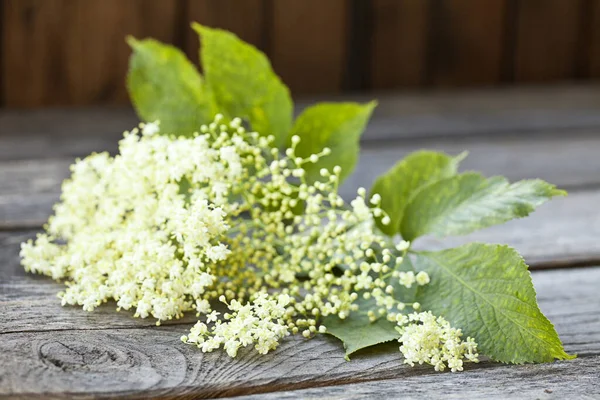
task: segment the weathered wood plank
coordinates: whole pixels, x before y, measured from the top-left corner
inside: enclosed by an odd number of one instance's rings
[[[427,368],[411,368],[402,364],[402,360],[393,343],[355,356],[351,362],[345,362],[340,343],[329,337],[319,337],[309,341],[295,337],[285,340],[279,349],[266,356],[260,356],[249,350],[241,351],[239,357],[232,360],[221,352],[203,354],[195,348],[179,343],[177,339],[190,325],[143,328],[85,330],[98,328],[99,321],[94,319],[74,318],[70,312],[50,310],[45,313],[28,316],[12,323],[13,333],[0,334],[0,395],[21,396],[42,395],[53,398],[78,397],[106,395],[124,397],[176,396],[196,398],[246,394],[374,381],[383,388],[389,387],[382,379],[401,379],[415,384],[406,386],[407,394],[420,395],[419,388],[438,388],[436,381],[442,385],[487,379],[493,382],[496,376],[541,378],[545,376],[555,382],[567,385],[578,375],[577,382],[587,382],[597,376],[597,357],[600,350],[600,292],[596,289],[600,283],[600,267],[570,271],[547,271],[534,273],[533,278],[541,308],[554,323],[565,344],[567,351],[579,353],[580,360],[540,366],[513,367],[487,362],[469,366],[469,371],[461,374],[438,374]],[[0,303],[4,307],[3,316],[21,310],[18,300],[2,299]],[[55,314],[56,320],[64,316],[61,328],[47,326],[48,317]],[[17,330],[30,326],[33,321],[37,322],[36,332]],[[514,380],[511,384],[526,387],[528,380]],[[105,325],[114,323],[114,314],[105,316]],[[42,296],[48,305],[57,300]],[[419,382],[429,383],[422,387]]]
[[[532,366],[505,366],[486,369],[471,370],[463,376],[449,373],[440,375],[426,374],[387,380],[335,386],[234,397],[239,400],[270,399],[344,399],[387,398],[420,399],[428,397],[434,398],[443,394],[444,399],[532,399],[600,398],[600,388],[597,382],[597,372],[600,368],[600,356],[590,356],[567,362],[561,362]]]
[[[600,160],[596,155],[600,148],[600,136],[593,132],[561,132],[556,135],[525,135],[518,132],[497,139],[475,138],[444,138],[428,141],[414,141],[366,143],[362,146],[359,162],[354,173],[344,185],[342,190],[347,196],[354,189],[360,186],[369,187],[376,177],[391,167],[399,160],[411,152],[422,149],[444,151],[450,154],[458,154],[464,151],[469,151],[469,155],[461,164],[462,170],[476,170],[488,175],[505,175],[511,180],[530,178],[541,178],[563,187],[581,187],[600,183]]]
[[[519,250],[530,265],[536,268],[549,268],[584,265],[600,264],[600,245],[598,241],[600,234],[600,218],[597,211],[600,200],[600,191],[575,193],[565,198],[554,199],[525,219],[512,221],[464,236],[445,239],[427,237],[415,243],[416,247],[423,249],[437,249],[451,247],[474,241],[507,244]]]
[[[20,259],[19,254],[20,248],[20,244],[30,239],[34,239],[38,230],[22,230],[20,231],[0,232],[0,282],[3,282],[10,278],[27,275],[20,265]],[[4,289],[0,289],[0,299],[2,299],[5,294]]]
[[[0,284],[0,313],[2,317],[0,324],[0,334],[20,332],[31,332],[38,331],[41,322],[39,318],[43,316],[44,330],[48,331],[72,329],[75,325],[84,330],[93,330],[154,327],[156,321],[152,319],[133,318],[131,312],[127,311],[116,312],[116,303],[112,302],[102,306],[93,312],[86,312],[78,307],[61,307],[60,300],[56,297],[57,293],[64,289],[64,285],[53,281],[46,277],[33,275],[22,277],[15,276],[9,277],[0,273],[2,280]],[[190,323],[195,323],[196,319],[194,313],[189,313],[183,319],[172,321],[166,321],[161,325],[179,325],[186,324],[183,330],[188,329]]]
[[[463,137],[472,136],[491,137],[504,136],[509,133],[525,136],[533,133],[586,130],[595,133],[600,127],[600,86],[567,86],[506,89],[500,90],[474,90],[455,93],[413,94],[374,94],[355,96],[331,96],[300,99],[297,104],[299,110],[316,101],[328,100],[341,101],[366,101],[377,98],[380,102],[363,137],[363,141],[415,138],[434,139],[450,136]],[[133,128],[138,120],[130,108],[83,108],[85,109],[0,110],[0,160],[7,160],[83,156],[93,151],[114,150],[122,131]]]

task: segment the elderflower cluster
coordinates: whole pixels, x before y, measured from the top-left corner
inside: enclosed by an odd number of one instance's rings
[[[271,298],[265,293],[261,293],[251,302],[243,305],[233,298],[227,308],[232,312],[224,314],[225,323],[217,317],[221,314],[213,310],[207,317],[207,322],[215,322],[211,329],[204,323],[200,321],[191,328],[190,334],[181,338],[183,342],[195,344],[204,352],[210,352],[222,346],[230,357],[236,357],[239,348],[255,343],[255,349],[261,354],[265,354],[276,348],[282,338],[289,335],[288,327],[284,320],[288,311],[286,307],[290,301],[290,296],[283,294]],[[225,297],[221,296],[221,301],[226,303]]]
[[[252,344],[261,355],[276,347],[285,335],[301,333],[305,338],[326,330],[322,318],[333,315],[343,320],[353,313],[366,313],[372,322],[380,318],[397,321],[407,309],[419,310],[420,304],[401,301],[413,285],[427,285],[431,277],[424,271],[407,270],[404,260],[411,244],[405,241],[395,244],[375,228],[375,218],[386,224],[391,220],[379,206],[382,198],[376,194],[369,198],[362,187],[349,205],[338,195],[341,167],[319,170],[320,179],[306,176],[309,168],[332,151],[327,148],[303,158],[295,154],[301,138],[294,136],[284,154],[272,145],[274,138],[247,131],[238,117],[228,122],[220,115],[189,138],[161,135],[158,123],[145,124],[123,135],[117,156],[96,153],[72,165],[72,177],[63,184],[61,199],[47,225],[45,233],[21,246],[24,269],[64,281],[67,287],[60,295],[63,304],[78,305],[89,311],[109,300],[115,300],[119,309],[134,310],[137,318],[153,317],[159,321],[178,318],[191,309],[204,318],[182,339],[206,352],[222,347],[233,358],[239,349]],[[222,314],[212,309],[217,300],[228,305],[229,313]]]
[[[191,299],[200,297],[216,281],[210,266],[226,258],[230,250],[220,241],[229,228],[225,211],[201,192],[187,194],[181,193],[181,180],[188,179],[198,185],[206,185],[214,179],[230,180],[236,173],[223,167],[223,151],[210,146],[208,138],[199,136],[192,139],[176,139],[152,135],[157,127],[147,124],[141,137],[136,130],[126,135],[120,143],[120,154],[114,158],[105,153],[92,155],[83,160],[79,160],[71,167],[72,177],[63,184],[61,199],[47,225],[46,233],[38,235],[35,244],[30,241],[22,246],[21,255],[26,270],[66,280],[67,288],[61,295],[63,304],[79,305],[89,312],[112,297],[120,309],[135,309],[136,316],[145,317],[151,315],[160,321],[178,317],[193,306]]]
[[[473,338],[468,337],[465,341],[461,340],[462,333],[460,329],[452,328],[447,320],[441,317],[435,317],[430,311],[420,313],[413,313],[407,316],[401,314],[397,318],[398,326],[397,330],[402,336],[398,339],[401,344],[400,349],[405,359],[405,363],[411,365],[427,363],[434,366],[435,371],[443,371],[447,366],[452,372],[463,371],[463,359],[473,362],[478,362],[477,345]]]

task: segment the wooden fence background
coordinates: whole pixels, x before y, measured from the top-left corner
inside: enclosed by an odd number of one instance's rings
[[[269,55],[277,71],[296,94],[412,88],[483,86],[518,83],[600,78],[600,0],[181,0],[0,0],[0,105],[7,107],[35,107],[61,105],[120,104],[128,102],[124,84],[129,50],[123,39],[128,33],[138,37],[151,36],[184,49],[192,59],[197,59],[198,40],[188,23],[194,21],[231,30],[263,50]]]

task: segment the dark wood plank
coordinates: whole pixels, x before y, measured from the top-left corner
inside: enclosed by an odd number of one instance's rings
[[[289,87],[294,95],[306,93],[335,93],[341,91],[345,66],[347,40],[348,6],[349,0],[305,0],[301,1],[291,0],[272,1],[270,47],[269,53],[274,69]]]
[[[506,0],[490,0],[483,2],[479,0],[433,0],[431,9],[427,83],[435,87],[454,86],[487,86],[499,83],[501,77],[504,36],[504,26],[506,6]]]
[[[68,22],[73,22],[77,17],[77,3],[66,0],[7,0],[2,3],[4,8],[2,25],[4,53],[0,59],[5,84],[3,97],[5,105],[13,107],[33,107],[43,105],[67,104],[75,102],[76,96],[73,80],[76,79],[68,68],[78,69],[77,63],[69,67],[64,64],[65,54],[73,51],[75,38],[68,34]]]
[[[579,35],[583,6],[583,0],[527,0],[518,2],[516,43],[515,74],[516,81],[531,82],[571,79],[576,76],[577,66],[578,61],[577,56]]]
[[[587,52],[589,65],[588,66],[588,76],[593,79],[597,80],[600,79],[600,0],[589,0],[590,4],[589,9],[591,15],[587,17],[590,19],[589,30],[589,44],[586,50]]]
[[[370,67],[371,73],[370,84],[373,89],[389,89],[421,86],[425,81],[427,50],[427,35],[429,23],[429,8],[426,0],[372,0],[372,25]]]
[[[234,33],[246,42],[250,43],[264,51],[266,50],[266,41],[265,0],[260,0],[187,0],[187,8],[185,25],[186,45],[186,51],[189,58],[198,64],[199,56],[199,39],[197,33],[189,28],[188,24],[193,21],[209,26],[225,29]]]
[[[33,107],[53,105],[76,105],[100,103],[127,103],[125,79],[130,51],[125,42],[125,35],[150,36],[172,43],[177,41],[177,11],[178,1],[143,0],[95,0],[79,1],[57,0],[7,0],[5,4],[4,20],[2,24],[5,55],[2,59],[5,87],[5,104],[10,107]]]
[[[15,321],[11,326],[11,333],[0,334],[0,396],[22,396],[43,395],[47,398],[85,397],[104,395],[124,397],[179,396],[190,398],[226,396],[375,381],[387,389],[384,379],[401,379],[415,384],[408,385],[406,395],[423,395],[425,389],[433,390],[450,383],[457,385],[470,379],[489,379],[491,383],[499,375],[537,379],[542,376],[565,385],[573,385],[572,380],[589,382],[597,376],[597,358],[600,347],[600,295],[597,289],[600,279],[600,268],[591,268],[572,271],[545,271],[532,274],[541,308],[554,323],[568,351],[579,353],[579,360],[539,366],[511,367],[489,362],[470,366],[467,372],[459,374],[439,374],[426,367],[411,368],[403,364],[395,345],[382,346],[371,352],[358,353],[350,363],[344,360],[341,345],[328,336],[307,340],[297,337],[286,339],[278,349],[266,356],[260,356],[251,351],[243,351],[233,360],[221,352],[205,354],[176,340],[190,325],[167,326],[158,328],[97,329],[100,322],[94,318],[74,318],[71,312],[53,309],[52,303],[58,301],[42,294],[39,299],[50,307],[46,313],[32,313]],[[0,299],[4,316],[23,312],[18,299]],[[526,387],[530,381],[514,379],[511,384]],[[113,323],[113,314],[105,316],[105,324]],[[51,326],[46,323],[50,314],[54,320]],[[61,327],[56,328],[60,317],[64,318]],[[29,293],[27,302],[38,294]],[[10,282],[1,284],[12,290]]]
[[[77,2],[79,15],[72,35],[79,38],[77,51],[63,60],[64,65],[80,64],[76,104],[128,104],[129,100],[125,82],[131,50],[124,40],[128,34],[140,38],[149,37],[181,47],[183,43],[179,40],[178,29],[184,22],[179,20],[178,8],[180,0],[165,1],[161,0],[88,0]]]

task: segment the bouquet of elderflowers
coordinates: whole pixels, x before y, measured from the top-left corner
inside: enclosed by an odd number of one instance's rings
[[[410,244],[420,236],[463,234],[526,215],[547,200],[565,193],[540,179],[509,184],[503,177],[486,178],[478,174],[456,172],[463,157],[424,151],[413,153],[375,181],[369,193],[362,187],[348,204],[338,194],[338,186],[352,170],[359,154],[358,140],[376,104],[326,103],[307,108],[293,123],[290,93],[273,72],[265,55],[228,32],[193,25],[202,37],[203,78],[178,50],[151,40],[129,40],[134,50],[128,81],[133,102],[144,123],[123,136],[116,157],[97,153],[75,163],[44,234],[22,246],[23,266],[29,271],[49,275],[67,284],[60,295],[63,305],[81,305],[87,312],[112,299],[119,309],[131,310],[137,318],[153,317],[159,323],[193,311],[201,318],[181,340],[206,352],[222,348],[233,358],[241,347],[251,346],[264,355],[289,334],[301,334],[307,338],[324,332],[342,339],[347,354],[375,344],[398,339],[406,364],[429,363],[437,370],[462,371],[464,360],[478,362],[478,352],[507,363],[539,362],[568,358],[553,327],[538,308],[528,268],[516,251],[506,246],[476,243],[436,252],[415,252]]]

